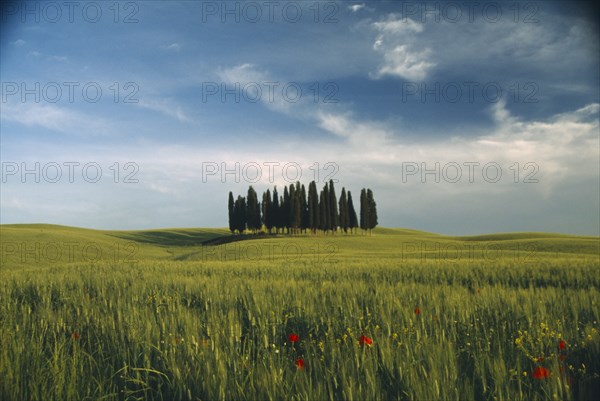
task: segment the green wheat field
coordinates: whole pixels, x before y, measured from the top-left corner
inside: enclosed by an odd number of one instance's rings
[[[538,233],[497,234],[466,237],[451,237],[411,230],[378,228],[371,235],[357,234],[239,237],[232,243],[226,229],[182,229],[135,231],[104,231],[49,225],[1,225],[0,285],[0,400],[544,400],[591,400],[600,398],[600,238]]]

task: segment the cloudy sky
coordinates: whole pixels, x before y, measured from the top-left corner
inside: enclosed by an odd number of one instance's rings
[[[245,193],[250,183],[260,192],[299,179],[303,183],[336,179],[339,196],[342,185],[358,196],[361,187],[371,187],[378,205],[380,226],[412,228],[447,234],[470,234],[513,231],[543,231],[600,235],[599,37],[595,11],[585,2],[384,2],[310,1],[237,2],[233,1],[30,2],[3,4],[0,45],[2,93],[0,106],[2,179],[1,223],[49,223],[108,229],[134,229],[168,227],[225,227],[227,192]]]

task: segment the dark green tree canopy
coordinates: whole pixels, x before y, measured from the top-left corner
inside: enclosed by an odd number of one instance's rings
[[[228,212],[229,224],[229,228],[232,234],[235,232],[236,228],[234,213],[234,206],[235,204],[233,194],[230,190],[229,194],[228,203]]]
[[[339,229],[345,233],[352,232],[358,227],[366,231],[370,231],[378,225],[376,203],[371,189],[361,189],[360,221],[357,217],[351,193],[343,187],[338,201],[333,180],[329,180],[318,193],[316,181],[309,182],[308,190],[299,182],[284,187],[283,195],[279,196],[276,185],[271,192],[268,188],[260,197],[251,185],[248,189],[246,197],[239,196],[234,200],[233,192],[229,192],[228,201],[228,208],[229,228],[232,233],[243,233],[247,230],[257,233],[265,229],[271,234],[274,228],[275,233],[284,233],[298,234],[309,231],[314,234],[320,231],[333,234]]]

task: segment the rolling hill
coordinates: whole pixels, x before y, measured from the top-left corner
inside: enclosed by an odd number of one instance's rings
[[[219,259],[219,253],[212,249],[207,252],[207,247],[213,245],[224,252],[263,254],[270,247],[303,254],[315,253],[328,254],[335,253],[338,258],[352,258],[357,255],[366,256],[371,254],[384,259],[422,259],[430,260],[493,259],[508,255],[522,256],[521,260],[541,255],[547,256],[563,254],[600,255],[600,241],[598,237],[545,233],[507,233],[457,237],[401,228],[376,228],[371,235],[357,234],[315,235],[290,236],[286,235],[238,236],[232,238],[227,229],[211,228],[180,228],[126,231],[120,230],[100,230],[45,224],[24,224],[20,225],[0,225],[1,262],[3,268],[30,267],[71,263],[92,262],[100,260],[122,263],[135,262],[142,260],[199,260],[210,254],[213,259]]]

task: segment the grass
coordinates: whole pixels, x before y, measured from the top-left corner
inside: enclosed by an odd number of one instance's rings
[[[46,225],[8,226],[0,226],[2,258],[0,292],[0,399],[111,400],[343,400],[590,400],[600,393],[600,337],[598,333],[600,290],[598,238],[534,233],[502,234],[473,237],[452,237],[402,229],[376,229],[371,236],[357,235],[277,236],[204,247],[198,244],[227,234],[225,230],[181,229],[138,231],[101,231]],[[54,245],[67,249],[101,249],[100,257],[74,251],[71,259],[64,251],[59,258],[49,253]],[[535,379],[543,366],[550,377]],[[298,341],[290,342],[290,334],[298,335]]]

